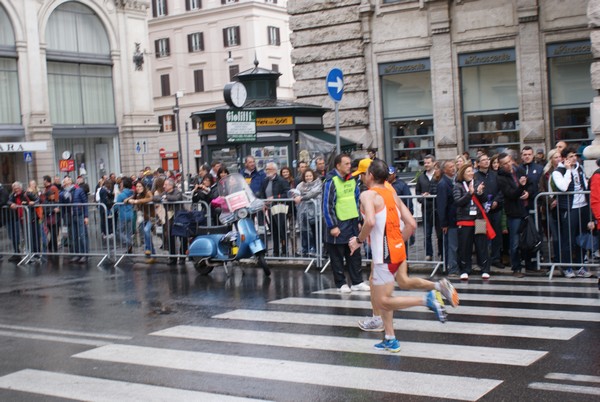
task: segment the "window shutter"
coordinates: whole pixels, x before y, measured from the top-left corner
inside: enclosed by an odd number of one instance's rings
[[[185,3],[186,11],[190,11],[191,8],[190,4],[191,0],[185,0]]]
[[[155,40],[155,54],[156,58],[159,58],[160,56],[160,51],[159,40]]]
[[[229,77],[230,81],[234,81],[234,77],[239,73],[239,66],[237,65],[231,65],[229,68]]]
[[[195,92],[203,92],[204,90],[203,74],[203,70],[194,70],[194,80]]]
[[[158,1],[162,1],[164,6],[164,15],[167,16],[168,14],[168,1],[166,0],[160,0]]]
[[[159,76],[161,77],[161,95],[164,96],[169,96],[171,95],[170,88],[170,76],[167,74]]]
[[[193,48],[192,35],[194,34],[191,34],[187,35],[188,48],[188,52],[193,52]]]
[[[276,28],[276,45],[279,46],[281,45],[280,34],[280,29],[278,28]]]
[[[238,26],[234,27],[235,31],[235,34],[237,41],[236,45],[240,46],[241,44],[240,28],[241,27]]]
[[[156,2],[159,0],[153,0],[152,3],[152,14],[155,19],[157,16],[157,6]]]
[[[200,50],[204,51],[204,45],[203,32],[200,32],[199,35],[199,40]]]
[[[159,116],[158,119],[159,128],[159,132],[164,132],[163,121],[163,116]]]
[[[223,5],[226,4],[226,0],[221,0],[221,4]]]
[[[227,38],[227,28],[223,29],[223,41],[224,47],[228,47],[229,46]],[[223,1],[225,0],[221,0]]]
[[[166,56],[169,56],[170,54],[170,39],[168,38],[165,39],[166,43]]]
[[[173,114],[169,116],[171,116],[172,124],[172,130],[173,132],[177,130],[177,122],[175,116],[177,115]]]

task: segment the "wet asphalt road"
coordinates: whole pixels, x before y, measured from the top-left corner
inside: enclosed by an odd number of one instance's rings
[[[529,277],[522,281],[500,273],[486,285],[478,278],[456,286],[463,297],[459,309],[449,309],[450,322],[443,325],[435,322],[431,313],[419,308],[395,314],[396,335],[403,344],[401,354],[371,353],[372,345],[380,339],[380,333],[364,333],[355,327],[356,317],[369,315],[368,294],[339,295],[335,291],[330,271],[304,273],[302,268],[273,265],[271,279],[254,267],[235,268],[229,278],[220,267],[208,276],[197,275],[190,263],[174,271],[161,264],[151,266],[129,261],[116,270],[109,266],[98,268],[92,262],[85,266],[64,264],[60,259],[40,265],[17,266],[5,259],[0,266],[0,400],[21,401],[85,399],[81,390],[48,382],[49,391],[39,384],[56,373],[129,384],[155,385],[161,389],[140,390],[134,400],[147,400],[161,390],[175,399],[175,390],[207,392],[187,395],[189,400],[212,400],[222,395],[286,401],[372,400],[391,401],[427,401],[447,399],[498,401],[593,401],[600,397],[600,300],[596,278],[567,280],[559,277],[550,283],[543,277]],[[526,364],[496,362],[496,351],[518,349],[516,358],[539,354]],[[189,339],[193,335],[159,336],[150,334],[175,328],[184,332],[199,329],[207,339]],[[113,400],[124,400],[114,387],[100,383],[101,392],[86,390]],[[11,390],[22,386],[14,373],[36,374],[27,392]],[[441,347],[450,345],[455,358],[441,357]],[[112,357],[101,354],[112,346],[125,347]],[[336,337],[332,345],[324,346],[321,336]],[[308,336],[298,344],[291,340],[298,335]],[[346,342],[364,342],[347,350]],[[471,348],[492,348],[483,354]],[[131,360],[140,351],[142,362]],[[271,334],[274,340],[262,342]],[[310,337],[318,339],[312,347]],[[205,333],[210,330],[215,339]]]

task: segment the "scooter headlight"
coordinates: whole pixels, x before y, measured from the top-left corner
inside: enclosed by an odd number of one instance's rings
[[[238,219],[243,219],[249,216],[249,212],[247,208],[243,208],[236,211],[236,216],[237,214]]]

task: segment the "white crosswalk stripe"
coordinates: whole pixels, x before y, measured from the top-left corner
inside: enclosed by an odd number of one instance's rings
[[[429,321],[409,319],[394,319],[394,328],[397,330],[427,332],[450,333],[490,336],[548,339],[565,340],[571,339],[583,330],[579,328],[548,327],[529,325],[493,324],[450,322],[443,324],[436,321]],[[215,318],[239,320],[302,324],[350,327],[357,327],[357,321],[365,317],[356,316],[325,314],[318,314],[238,309],[230,312],[216,315]]]
[[[452,315],[471,315],[520,318],[533,319],[579,321],[600,322],[600,313],[567,311],[560,310],[519,309],[511,308],[486,307],[465,306],[461,306],[457,309],[450,309],[449,313]],[[298,305],[318,307],[344,308],[365,309],[370,309],[371,305],[370,301],[353,300],[343,299],[322,299],[300,298],[286,298],[270,302],[273,304],[292,305]],[[425,307],[414,307],[404,311],[430,311]]]
[[[498,380],[397,371],[393,371],[336,365],[310,363],[272,359],[176,350],[123,345],[108,345],[75,355],[73,357],[147,366],[162,367],[183,370],[249,377],[270,380],[276,380],[306,384],[364,389],[382,392],[405,393],[415,395],[464,400],[477,400],[503,382]],[[401,375],[402,381],[397,380]],[[330,375],[335,372],[335,376]]]
[[[527,366],[545,356],[547,352],[541,351],[461,345],[452,345],[428,343],[402,342],[402,349],[397,356],[414,357],[419,358],[424,356],[428,358],[453,361],[476,362],[484,361],[488,364],[500,364],[520,366]],[[289,333],[241,330],[237,329],[235,343],[284,347],[306,349],[311,349],[357,353],[380,354],[381,352],[373,348],[374,340],[366,339],[297,334]],[[199,340],[222,341],[230,338],[231,330],[227,328],[197,327],[188,326],[177,326],[153,333],[151,335]]]
[[[64,398],[98,402],[110,402],[117,401],[121,402],[156,401],[212,401],[219,402],[250,401],[254,399],[241,398],[187,390],[126,382],[44,371],[27,369],[0,378],[0,387],[19,391]]]
[[[534,280],[517,281],[504,277],[501,283],[457,283],[456,287],[470,292],[460,292],[461,306],[449,309],[450,321],[440,324],[426,307],[415,307],[395,314],[394,327],[400,336],[401,350],[396,354],[374,350],[373,345],[378,337],[358,332],[357,322],[372,310],[369,295],[363,291],[341,296],[336,289],[324,289],[303,297],[289,297],[270,301],[264,309],[236,309],[217,314],[194,325],[177,325],[153,332],[144,340],[148,345],[140,346],[127,337],[95,340],[95,348],[73,355],[79,364],[93,364],[107,370],[114,365],[123,365],[129,373],[144,372],[150,368],[190,374],[213,374],[266,382],[270,381],[371,392],[389,393],[400,400],[402,395],[474,401],[491,393],[504,382],[501,368],[528,367],[548,358],[556,345],[567,344],[593,323],[600,322],[600,300],[592,287],[578,286],[564,280],[564,286],[536,284]],[[193,384],[199,389],[181,389],[183,384],[161,386],[145,384],[134,375],[131,383],[124,378],[112,377],[108,370],[93,376],[26,369],[0,377],[0,388],[55,397],[95,401],[114,400],[182,400],[233,401],[248,396],[278,400],[278,394],[245,394],[229,388],[205,389],[202,384]],[[599,376],[552,372],[527,384],[530,392],[560,392],[573,397],[580,395],[600,396]],[[439,371],[449,363],[477,367],[493,367],[492,375],[480,373],[478,369],[461,376],[449,370]],[[397,291],[396,295],[425,295],[422,291]],[[304,361],[311,351],[319,353],[319,361]],[[419,369],[411,370],[406,358],[419,362]],[[376,361],[394,362],[398,358],[398,364],[380,366]],[[541,340],[550,348],[530,346]],[[260,347],[259,357],[247,352]],[[462,342],[463,336],[472,338],[474,343]],[[82,333],[65,333],[59,335],[78,336]],[[354,358],[340,360],[340,354]],[[50,337],[40,339],[58,342]]]

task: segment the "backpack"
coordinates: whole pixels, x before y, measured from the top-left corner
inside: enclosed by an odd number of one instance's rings
[[[171,233],[173,236],[186,237],[194,237],[197,236],[198,226],[206,226],[207,220],[203,211],[197,211],[178,210],[175,214]]]
[[[530,216],[524,218],[521,224],[519,231],[519,249],[523,252],[536,253],[540,250],[542,242],[542,237],[537,229],[534,219]]]

